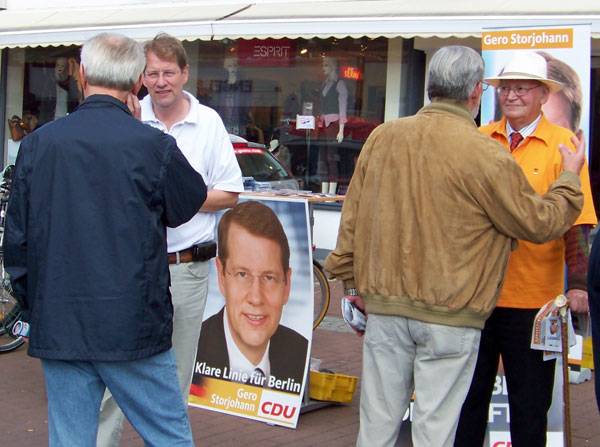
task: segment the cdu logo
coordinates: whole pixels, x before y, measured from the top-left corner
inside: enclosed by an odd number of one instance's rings
[[[261,399],[258,410],[258,416],[292,425],[294,425],[298,417],[299,413],[298,401],[297,396],[290,395],[286,393],[271,391],[266,389],[262,391]]]

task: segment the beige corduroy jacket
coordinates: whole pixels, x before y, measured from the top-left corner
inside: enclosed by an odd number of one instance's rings
[[[518,239],[541,243],[560,237],[570,228],[581,211],[583,200],[579,178],[573,172],[562,172],[543,197],[538,195],[529,184],[520,167],[505,148],[478,130],[466,106],[447,100],[435,100],[415,115],[385,123],[373,131],[362,149],[343,207],[337,245],[326,261],[325,269],[343,281],[346,288],[356,287],[369,313],[396,315],[427,322],[452,326],[481,328],[497,302],[511,248],[516,248]]]

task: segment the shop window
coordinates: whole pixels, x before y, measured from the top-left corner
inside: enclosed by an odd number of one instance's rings
[[[41,126],[55,119],[66,115],[74,110],[83,98],[83,92],[79,76],[79,47],[42,48],[25,49],[23,107],[23,115],[33,128]]]
[[[345,193],[364,142],[375,127],[383,121],[386,95],[387,39],[352,38],[338,39],[268,39],[205,41],[184,41],[191,74],[185,88],[204,104],[217,110],[230,133],[278,150],[282,161],[305,190],[321,191],[324,183],[329,183],[331,192]],[[79,63],[79,46],[63,46],[58,47],[15,49],[10,51],[11,63],[18,76],[9,75],[7,116],[17,115],[32,130],[73,111],[82,99],[82,90],[78,75]],[[315,117],[316,129],[296,129],[296,115],[311,115]],[[8,161],[18,147],[18,143],[10,142]]]
[[[385,102],[387,55],[387,39],[326,39],[266,39],[208,42],[201,41],[185,42],[190,64],[190,83],[200,101],[218,111],[229,132],[270,147],[280,146],[280,153],[286,155],[283,161],[305,190],[321,191],[324,183],[332,184],[336,192],[345,193],[364,142],[375,127],[383,121]],[[296,129],[296,115],[314,115],[317,127],[313,130]],[[338,143],[339,125],[343,122],[343,137]]]
[[[82,99],[83,95],[82,87],[79,78],[79,47],[75,46],[64,47],[11,49],[8,58],[6,115],[9,121],[8,133],[4,147],[6,156],[5,160],[6,164],[14,163],[21,139],[34,130],[55,119],[66,115],[75,109]]]

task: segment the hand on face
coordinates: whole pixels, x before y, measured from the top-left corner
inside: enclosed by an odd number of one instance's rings
[[[126,100],[126,104],[133,116],[137,119],[141,121],[141,107],[138,99],[137,96],[132,93],[129,93],[127,98]]]

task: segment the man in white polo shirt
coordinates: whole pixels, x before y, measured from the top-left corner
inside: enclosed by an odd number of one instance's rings
[[[176,228],[167,228],[167,236],[171,281],[171,291],[174,310],[172,339],[181,389],[187,402],[208,288],[208,260],[216,255],[215,230],[216,211],[232,207],[237,203],[239,193],[243,191],[243,179],[229,137],[220,117],[214,110],[202,105],[189,93],[182,89],[187,80],[189,69],[185,49],[179,40],[165,33],[159,33],[154,39],[145,43],[146,67],[144,73],[144,84],[150,93],[141,102],[141,115],[142,121],[175,137],[179,147],[189,162],[203,177],[208,190],[207,199],[199,211],[189,222]],[[123,418],[113,399],[104,398],[102,407],[97,447],[118,446]]]

